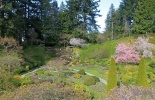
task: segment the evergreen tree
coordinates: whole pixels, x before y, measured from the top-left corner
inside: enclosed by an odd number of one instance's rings
[[[56,0],[54,1],[49,0],[46,0],[42,1],[42,6],[41,4],[42,8],[42,31],[44,39],[47,44],[53,45],[57,43],[58,42],[59,34],[58,35],[59,31],[59,27],[58,14],[58,5]]]
[[[13,27],[12,16],[12,2],[8,0],[2,0],[1,3],[2,8],[0,10],[0,15],[1,27],[0,28],[1,32],[0,33],[2,34],[0,34],[2,37],[9,36],[13,31],[14,25]]]
[[[68,12],[68,11],[65,4],[62,2],[60,6],[59,13],[59,31],[60,29],[62,33],[65,34],[70,34],[73,32],[71,31],[73,26],[72,27],[72,23],[69,17]]]
[[[101,16],[97,13],[99,13],[98,7],[99,7],[98,3],[101,1],[87,0],[68,0],[67,3],[67,8],[69,17],[71,24],[71,30],[72,30],[76,29],[77,30],[76,28],[78,28],[78,30],[80,29],[82,31],[89,32],[97,30],[98,26],[96,23],[95,17],[96,18],[97,16]]]
[[[122,28],[125,36],[126,35],[130,34],[131,29],[133,25],[132,21],[133,23],[133,19],[135,11],[137,4],[137,0],[122,0],[122,1],[120,5],[122,5],[121,8],[123,12],[122,18],[123,16],[123,22],[122,20],[123,24],[123,27]]]
[[[106,31],[107,33],[111,33],[111,39],[115,38],[114,37],[114,24],[115,20],[114,22],[115,17],[114,19],[115,15],[115,9],[113,4],[111,4],[109,11],[107,15],[106,22],[105,20],[106,27]]]
[[[135,33],[141,33],[141,34],[145,33],[152,32],[153,26],[154,26],[153,24],[154,16],[155,0],[139,0],[135,11],[134,20],[134,24],[133,29]]]
[[[62,1],[59,8],[59,11],[62,12],[65,10],[66,10],[66,6],[63,1]]]
[[[113,21],[114,19],[113,23],[114,31],[115,35],[116,33],[115,37],[118,36],[116,37],[130,35],[132,27],[133,27],[133,20],[135,9],[137,4],[137,0],[122,0],[120,4],[118,9],[114,12],[114,16]]]
[[[106,90],[106,92],[108,92],[113,88],[117,86],[117,81],[116,70],[116,66],[115,59],[113,58],[111,58],[109,69],[108,78]]]
[[[149,87],[148,86],[147,77],[146,70],[145,59],[143,58],[141,58],[138,71],[137,84],[139,86]]]

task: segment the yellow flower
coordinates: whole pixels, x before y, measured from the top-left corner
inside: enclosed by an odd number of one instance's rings
[[[108,71],[104,73],[106,74],[104,75],[108,75]]]
[[[14,75],[13,78],[17,79],[21,79],[22,77],[19,75]]]

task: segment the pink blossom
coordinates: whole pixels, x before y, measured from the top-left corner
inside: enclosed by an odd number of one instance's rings
[[[135,64],[139,63],[140,57],[139,58],[139,53],[135,51],[133,47],[125,45],[126,44],[120,43],[122,44],[118,44],[116,48],[116,51],[114,56],[116,59],[116,63],[135,63]]]

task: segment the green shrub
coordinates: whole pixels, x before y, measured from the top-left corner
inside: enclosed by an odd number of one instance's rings
[[[12,81],[12,73],[5,69],[5,67],[1,67],[0,65],[0,92],[2,93],[6,91],[13,90],[15,87]]]
[[[37,75],[44,74],[44,70],[42,69],[39,69],[35,72]]]
[[[77,79],[80,79],[81,77],[81,75],[79,74],[74,74],[73,77]]]
[[[96,76],[92,76],[95,80],[96,83],[101,81],[100,80],[100,79]]]
[[[32,83],[32,81],[29,77],[25,77],[21,79],[21,86],[24,87]]]
[[[138,66],[134,65],[135,66],[131,65],[127,64],[129,65],[121,66],[119,66],[119,70],[120,76],[119,74],[120,78],[119,78],[122,84],[127,85],[135,85],[137,77],[138,70]]]
[[[24,67],[22,67],[14,69],[14,74],[20,74],[26,72]]]
[[[48,76],[52,75],[51,74],[51,72],[49,71],[44,71],[44,74]]]
[[[116,66],[115,59],[113,58],[111,58],[109,69],[108,78],[106,90],[106,92],[108,92],[113,88],[117,86],[117,81],[116,70]]]
[[[149,65],[150,67],[155,68],[155,62],[151,62]]]
[[[5,55],[1,57],[0,58],[0,66],[10,67],[10,70],[13,70],[17,68],[21,67],[22,61],[23,60],[19,57],[14,55]]]
[[[145,59],[143,58],[141,58],[138,71],[137,84],[139,86],[149,87],[148,86],[148,81],[147,83],[148,78],[147,77],[146,70]]]
[[[30,68],[33,67],[37,67],[42,65],[45,64],[45,60],[47,55],[46,54],[45,48],[40,46],[30,46],[24,49],[24,51],[23,56],[26,62],[28,62],[27,65],[25,63],[25,66],[28,66],[26,65],[30,66]]]
[[[85,72],[83,68],[81,71],[80,69],[77,73],[81,75],[85,75]]]
[[[90,76],[86,77],[86,79],[84,80],[84,84],[88,86],[93,85],[97,84],[96,83],[96,81],[94,77]]]
[[[13,78],[11,78],[10,81],[15,87],[17,87],[21,85],[21,79]]]

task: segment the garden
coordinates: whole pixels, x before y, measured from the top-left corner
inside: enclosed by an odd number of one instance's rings
[[[1,52],[8,52],[6,53],[1,53],[1,65],[6,67],[0,67],[1,71],[0,78],[1,76],[0,93],[0,99],[5,100],[35,100],[37,97],[37,100],[48,100],[52,98],[57,100],[61,99],[68,100],[72,100],[73,98],[79,100],[98,100],[102,99],[111,100],[116,100],[119,98],[124,98],[126,99],[131,98],[134,100],[140,99],[141,100],[150,100],[154,98],[155,80],[155,61],[154,56],[155,46],[154,42],[155,38],[153,35],[151,38],[143,37],[128,37],[116,40],[107,41],[101,44],[90,44],[85,47],[80,48],[76,47],[72,48],[69,50],[65,48],[55,48],[48,50],[42,47],[37,47],[33,46],[25,49],[21,47],[12,38],[9,45],[3,46],[1,42]],[[6,47],[15,47],[9,49]],[[24,52],[24,56],[20,55]],[[52,53],[55,52],[55,55]],[[37,50],[37,52],[33,52]]]

